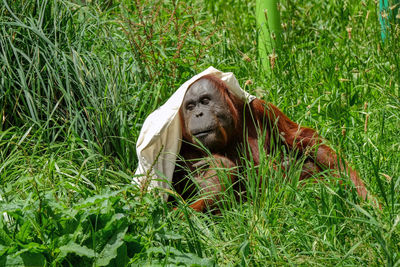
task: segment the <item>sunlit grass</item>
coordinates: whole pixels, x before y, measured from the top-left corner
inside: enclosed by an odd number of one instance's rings
[[[389,39],[382,43],[376,1],[313,2],[309,1],[281,1],[283,49],[278,51],[274,69],[266,75],[257,59],[257,30],[254,1],[139,1],[45,1],[0,1],[0,213],[7,212],[0,220],[0,265],[122,266],[129,263],[140,265],[168,264],[229,265],[382,265],[395,266],[400,263],[400,192],[400,74],[400,29],[393,16]],[[220,214],[199,214],[187,209],[187,203],[178,202],[178,210],[174,211],[154,192],[143,195],[130,183],[137,164],[135,145],[144,118],[161,104],[186,80],[211,65],[234,73],[245,90],[275,104],[297,122],[315,129],[356,168],[369,190],[381,203],[382,211],[360,200],[349,183],[338,184],[327,174],[316,181],[298,182],[300,166],[292,166],[285,172],[272,168],[270,162],[279,159],[279,155],[261,155],[263,164],[256,168],[251,161],[244,161],[245,167],[238,176],[248,189],[240,198],[229,188],[219,204]]]

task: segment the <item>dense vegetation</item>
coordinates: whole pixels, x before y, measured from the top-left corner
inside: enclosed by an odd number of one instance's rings
[[[59,266],[106,266],[176,264],[201,266],[216,265],[312,264],[319,265],[379,265],[398,266],[400,262],[400,64],[400,26],[396,7],[392,8],[390,36],[383,43],[380,36],[377,1],[281,1],[280,9],[283,27],[283,45],[272,70],[264,72],[257,58],[257,31],[254,1],[158,1],[154,0],[136,1],[121,0],[93,1],[31,0],[1,0],[0,5],[0,180],[0,265]],[[255,187],[256,173],[249,168],[248,201],[221,206],[222,215],[192,213],[181,204],[181,213],[174,212],[153,193],[141,192],[131,184],[137,163],[135,144],[142,124],[147,115],[164,102],[186,80],[211,65],[223,71],[233,71],[245,90],[274,103],[298,123],[315,128],[346,156],[382,205],[382,210],[360,201],[349,185],[321,182],[298,186],[295,168],[289,181],[266,165],[258,171],[265,178],[261,194]]]

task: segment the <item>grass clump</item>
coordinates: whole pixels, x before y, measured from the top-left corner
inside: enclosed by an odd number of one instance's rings
[[[254,16],[255,7],[252,1],[92,1],[32,0],[10,1],[2,0],[0,7],[0,212],[6,212],[0,219],[0,265],[111,266],[136,265],[282,265],[398,265],[400,261],[399,215],[400,165],[400,126],[399,25],[395,15],[391,18],[390,37],[382,43],[376,3],[372,1],[333,3],[335,2],[281,1],[280,5],[283,33],[283,47],[276,55],[274,68],[266,75],[257,59],[257,27]],[[299,166],[293,166],[286,176],[270,167],[268,154],[256,173],[250,161],[246,172],[240,175],[247,185],[247,201],[221,202],[221,215],[195,213],[182,207],[183,217],[173,211],[153,192],[143,195],[130,182],[137,164],[135,145],[142,124],[147,115],[160,105],[187,79],[210,65],[225,71],[233,71],[247,91],[277,105],[295,121],[314,128],[350,161],[382,206],[380,211],[360,201],[349,185],[331,182],[333,178],[299,185],[297,181]],[[262,177],[261,191],[256,182]],[[228,189],[227,198],[235,198]]]

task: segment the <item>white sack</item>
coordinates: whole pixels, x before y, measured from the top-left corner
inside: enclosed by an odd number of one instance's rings
[[[176,160],[180,150],[182,138],[182,128],[178,113],[188,87],[199,78],[208,74],[213,74],[225,82],[229,90],[245,101],[252,101],[255,97],[242,90],[237,80],[232,72],[224,73],[212,67],[209,68],[193,77],[187,81],[169,98],[167,102],[152,113],[147,117],[143,125],[136,145],[138,160],[138,166],[132,183],[139,185],[144,182],[147,174],[151,177],[149,188],[163,188],[170,189],[170,184],[172,180]],[[154,162],[158,155],[159,155],[158,161]]]

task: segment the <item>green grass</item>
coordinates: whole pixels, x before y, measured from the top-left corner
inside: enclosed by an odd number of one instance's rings
[[[0,182],[0,212],[8,214],[0,217],[0,265],[74,266],[173,265],[315,265],[400,266],[400,248],[400,24],[392,17],[390,38],[381,43],[376,1],[281,1],[281,17],[283,25],[283,45],[273,70],[265,75],[257,58],[257,30],[254,1],[131,1],[123,0],[96,1],[26,0],[10,1],[0,0]],[[360,201],[350,185],[339,185],[328,175],[326,182],[298,184],[299,166],[293,166],[288,172],[288,179],[270,167],[271,157],[265,154],[257,175],[249,160],[247,171],[239,176],[247,182],[247,201],[221,201],[221,215],[194,213],[180,204],[180,213],[174,212],[153,192],[143,195],[130,183],[137,165],[135,145],[141,126],[147,115],[163,103],[186,80],[211,65],[223,71],[233,71],[245,90],[275,104],[297,122],[314,128],[350,161],[382,206],[380,210]],[[225,199],[233,198],[233,192],[227,190]],[[262,177],[261,190],[255,185]]]

